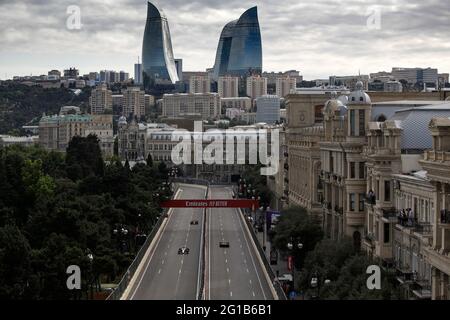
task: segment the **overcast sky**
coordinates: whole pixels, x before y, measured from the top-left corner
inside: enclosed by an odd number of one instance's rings
[[[175,58],[183,58],[184,71],[203,71],[213,65],[221,29],[228,22],[238,18],[248,7],[258,6],[263,45],[263,70],[271,71],[299,70],[307,79],[326,78],[330,75],[366,74],[382,70],[390,71],[392,67],[436,67],[441,72],[450,72],[450,0],[317,0],[313,1],[287,0],[282,1],[210,0],[191,1],[187,0],[162,0],[153,2],[168,16]],[[0,0],[0,79],[10,78],[14,75],[45,74],[51,69],[64,69],[72,66],[80,69],[81,74],[104,69],[128,71],[133,77],[133,65],[141,54],[143,33],[145,26],[147,0]],[[76,4],[81,10],[81,30],[71,30],[67,28],[67,7]]]

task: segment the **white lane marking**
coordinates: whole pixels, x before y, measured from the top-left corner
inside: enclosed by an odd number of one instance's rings
[[[249,269],[248,268],[246,269],[247,273],[249,273]]]
[[[167,252],[166,253],[165,251],[164,256],[167,256]]]
[[[165,261],[163,258],[162,263],[163,266],[165,262]]]
[[[238,219],[243,233],[244,235],[244,239],[246,243],[254,269],[258,279],[261,291],[263,293],[264,299],[265,300],[267,300],[266,294],[265,294],[262,283],[260,278],[259,273],[254,260],[253,258],[252,251],[251,251],[249,243],[247,239],[247,235],[243,225],[242,219]],[[239,215],[239,212],[236,210],[235,212]]]
[[[228,262],[228,260],[226,258],[225,261],[226,265]]]
[[[160,274],[162,270],[160,269],[159,268],[158,274]]]
[[[230,297],[234,296],[233,295],[231,291],[230,292]]]
[[[249,283],[252,284],[252,280],[250,278]]]
[[[229,268],[227,268],[227,273],[229,273]]]
[[[168,212],[168,217],[167,221],[160,234],[159,238],[156,243],[152,252],[143,270],[147,270],[151,262],[159,244],[167,227],[172,219],[173,213],[173,209],[169,209]],[[131,295],[130,301],[131,300],[133,300],[136,293],[141,285],[142,281],[144,277],[145,271],[142,271],[139,276],[139,280],[137,286],[136,285],[134,291]],[[179,188],[177,192],[173,198],[178,199],[179,194],[182,194],[183,190],[183,189]]]
[[[253,297],[255,297],[256,296],[254,290],[252,293]]]
[[[231,283],[231,279],[228,279],[229,286]]]

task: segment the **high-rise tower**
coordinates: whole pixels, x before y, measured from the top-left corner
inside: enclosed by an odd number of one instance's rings
[[[243,77],[251,75],[261,75],[262,71],[262,46],[257,7],[255,6],[245,11],[238,20],[232,21],[225,25],[221,34],[217,51],[213,75],[215,80],[220,76],[229,75]]]
[[[165,14],[149,1],[148,4],[147,20],[144,34],[142,54],[142,69],[144,86],[146,89],[150,88],[156,84],[173,84],[179,81],[174,59],[168,22]]]

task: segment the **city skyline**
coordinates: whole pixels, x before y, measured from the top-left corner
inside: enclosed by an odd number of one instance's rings
[[[336,1],[320,1],[314,4],[299,3],[295,1],[287,1],[281,5],[264,1],[244,1],[223,3],[212,1],[198,1],[190,3],[176,0],[162,3],[155,1],[155,5],[161,5],[170,23],[174,56],[183,60],[185,70],[202,70],[213,67],[218,38],[224,25],[254,5],[258,6],[264,55],[263,60],[264,71],[300,70],[306,79],[323,78],[333,74],[366,74],[383,70],[390,71],[391,67],[436,67],[441,72],[449,72],[450,62],[447,58],[450,47],[447,41],[449,21],[445,3],[437,1],[424,3],[417,1],[409,2],[384,0],[379,6],[380,28],[368,27],[367,23],[377,22],[377,12],[372,6],[380,1],[349,1],[344,6]],[[102,69],[123,70],[132,73],[133,67],[141,53],[142,39],[145,27],[147,1],[138,0],[106,1],[80,1],[0,2],[0,37],[2,41],[0,52],[0,79],[10,78],[15,75],[44,74],[51,69],[79,68],[82,74]],[[81,11],[81,30],[69,30],[66,25],[68,5],[78,5]],[[49,11],[56,13],[51,17],[46,16]]]

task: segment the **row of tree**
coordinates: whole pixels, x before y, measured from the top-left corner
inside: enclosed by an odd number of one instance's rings
[[[325,239],[319,220],[308,213],[303,207],[292,207],[283,211],[274,231],[273,245],[285,256],[292,255],[296,271],[295,288],[307,298],[350,300],[357,299],[398,299],[400,295],[392,274],[381,269],[381,290],[369,290],[367,286],[367,280],[369,276],[366,272],[368,266],[378,264],[353,244],[351,238],[345,238],[339,241]],[[293,244],[292,248],[287,247],[289,243]],[[303,245],[300,249],[298,243]]]
[[[85,298],[90,287],[98,288],[100,284],[117,281],[128,267],[139,247],[161,214],[159,203],[172,195],[167,183],[168,171],[164,164],[148,161],[148,165],[138,164],[131,169],[127,161],[124,165],[117,159],[104,164],[96,136],[86,138],[76,137],[70,142],[66,155],[54,152],[48,152],[38,147],[28,147],[12,146],[0,149],[0,299],[74,299]],[[66,268],[71,265],[77,265],[81,268],[83,289],[82,294],[68,290],[66,284],[67,279]]]
[[[40,86],[30,86],[10,81],[4,81],[0,86],[0,134],[24,135],[26,133],[21,128],[25,125],[37,125],[39,120],[43,113],[50,115],[59,113],[61,106],[69,105],[78,106],[84,111],[88,110],[88,106],[90,93],[90,88],[86,88],[82,90],[81,94],[75,95],[70,89],[60,88],[45,89]]]

